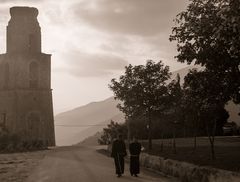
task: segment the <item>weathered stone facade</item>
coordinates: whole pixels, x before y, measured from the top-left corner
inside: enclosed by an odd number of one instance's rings
[[[51,55],[42,53],[41,50],[41,29],[37,19],[38,11],[36,8],[24,7],[14,7],[10,9],[11,18],[7,27],[7,54],[0,54],[0,129],[8,131],[11,134],[15,134],[20,137],[22,141],[40,141],[50,146],[55,145],[54,123],[52,99],[51,78]]]

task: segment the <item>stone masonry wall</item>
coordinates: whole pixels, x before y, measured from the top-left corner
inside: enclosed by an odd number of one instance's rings
[[[202,167],[192,164],[184,162],[177,161],[169,159],[165,159],[161,157],[157,156],[153,156],[145,153],[142,153],[140,158],[140,162],[141,166],[152,169],[152,170],[162,172],[165,174],[179,178],[182,182],[240,182],[240,174],[234,172],[207,167]]]

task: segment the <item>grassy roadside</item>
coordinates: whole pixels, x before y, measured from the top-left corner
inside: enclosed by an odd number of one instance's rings
[[[217,137],[216,140],[216,147],[215,147],[217,159],[215,161],[211,160],[211,156],[209,142],[207,137],[202,137],[197,139],[197,148],[195,152],[193,149],[193,138],[182,138],[176,139],[177,151],[174,155],[172,144],[172,139],[163,139],[163,150],[161,150],[161,146],[162,140],[153,140],[153,150],[149,151],[144,151],[150,154],[159,156],[180,161],[183,161],[191,163],[202,166],[210,166],[216,168],[233,171],[240,172],[240,137]],[[147,141],[142,141],[143,146],[147,149]]]
[[[147,141],[141,141],[142,145],[144,146],[145,150],[144,152],[154,155],[162,157],[168,159],[172,159],[180,161],[184,161],[190,163],[201,166],[208,166],[212,167],[231,171],[240,172],[240,136],[236,137],[216,137],[215,141],[216,159],[215,161],[211,160],[210,145],[207,137],[201,137],[197,138],[197,147],[195,152],[193,149],[193,138],[177,138],[176,140],[177,152],[178,153],[174,154],[172,144],[172,139],[163,139],[163,151],[161,148],[162,140],[153,140],[153,150],[149,151],[147,149],[147,145],[148,145]],[[103,154],[110,157],[110,153],[105,149],[99,149],[98,152]]]
[[[3,182],[24,182],[29,175],[30,175],[32,170],[36,167],[41,159],[43,159],[47,152],[50,152],[47,150],[43,150],[41,151],[27,152],[21,153],[1,154],[0,155],[0,181]]]

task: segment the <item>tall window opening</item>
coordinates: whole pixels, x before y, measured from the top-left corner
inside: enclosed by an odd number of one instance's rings
[[[30,112],[27,117],[28,132],[29,134],[30,140],[35,141],[33,140],[38,140],[40,136],[42,131],[42,127],[41,122],[40,114],[36,112]]]
[[[35,112],[31,113],[28,115],[28,120],[27,118],[28,122],[28,125],[30,130],[31,130],[35,129],[39,127],[40,117],[38,113],[33,113]]]
[[[35,62],[31,62],[29,68],[29,74],[30,84],[29,82],[30,88],[38,88],[39,76],[39,68],[37,63]]]
[[[36,50],[35,51],[36,47],[36,36],[34,34],[30,34],[29,37],[29,52],[35,52]]]

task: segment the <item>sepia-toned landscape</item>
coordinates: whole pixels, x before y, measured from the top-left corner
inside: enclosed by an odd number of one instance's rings
[[[0,182],[91,182],[120,181],[129,182],[133,181],[148,182],[236,182],[240,181],[240,16],[240,0],[167,0],[71,0],[0,0],[0,152]]]

